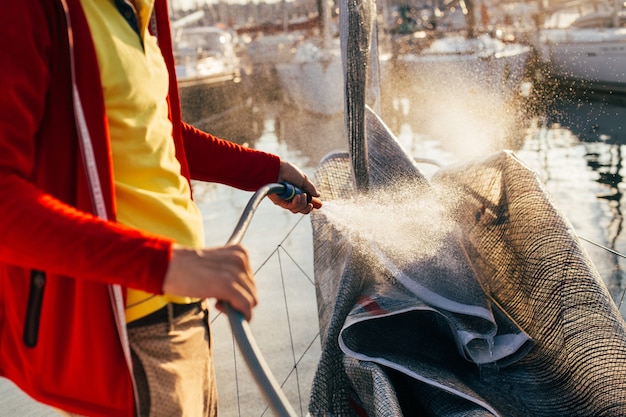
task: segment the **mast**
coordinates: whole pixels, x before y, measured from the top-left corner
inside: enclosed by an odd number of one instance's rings
[[[322,37],[322,49],[326,48],[330,45],[331,39],[331,4],[332,0],[317,0],[319,16],[319,25]]]
[[[467,35],[468,38],[473,38],[476,36],[475,32],[476,24],[475,11],[474,0],[462,0],[461,3],[464,3],[466,13]]]

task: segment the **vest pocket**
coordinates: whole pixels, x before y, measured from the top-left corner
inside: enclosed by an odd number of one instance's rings
[[[36,346],[38,339],[40,320],[46,277],[44,272],[32,269],[26,316],[24,325],[23,340],[27,347],[33,348]]]

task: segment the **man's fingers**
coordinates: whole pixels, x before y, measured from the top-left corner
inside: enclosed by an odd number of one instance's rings
[[[247,253],[242,245],[230,245],[222,247],[203,249],[198,250],[177,246],[173,249],[169,267],[163,285],[163,291],[172,295],[187,296],[199,298],[212,298],[229,303],[249,320],[252,315],[252,310],[258,302],[254,278]]]

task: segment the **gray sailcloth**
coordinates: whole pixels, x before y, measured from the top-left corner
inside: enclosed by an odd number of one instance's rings
[[[322,352],[312,388],[309,409],[311,416],[626,416],[626,325],[570,226],[534,174],[510,152],[504,151],[479,161],[440,170],[429,183],[374,112],[366,110],[366,121],[369,173],[367,192],[358,190],[352,173],[350,154],[339,152],[327,156],[318,167],[315,180],[326,206],[312,214],[315,276],[322,344]],[[393,246],[357,221],[361,217],[382,225],[399,223],[393,231]],[[387,194],[382,215],[367,202]]]

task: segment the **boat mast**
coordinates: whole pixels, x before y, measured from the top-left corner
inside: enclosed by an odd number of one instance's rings
[[[322,49],[326,48],[330,45],[331,39],[331,4],[332,0],[317,0],[319,17],[319,27],[321,32],[322,38]]]
[[[474,0],[461,0],[461,5],[465,10],[466,14],[467,34],[467,38],[473,38],[476,36],[475,31],[476,24],[475,13]]]

